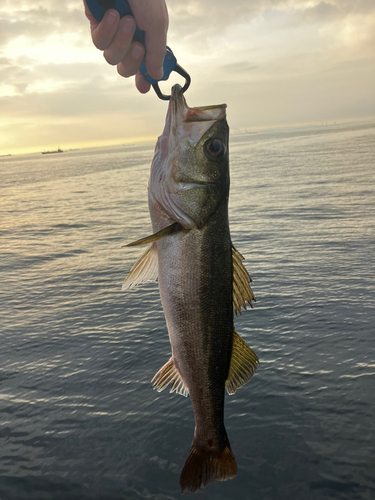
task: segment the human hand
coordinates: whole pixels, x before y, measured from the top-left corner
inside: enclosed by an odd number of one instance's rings
[[[124,16],[121,20],[117,10],[109,9],[105,14],[101,22],[97,23],[84,0],[85,13],[90,22],[92,38],[94,45],[103,52],[104,57],[109,64],[116,65],[118,73],[125,78],[135,75],[135,84],[140,93],[148,92],[151,85],[139,71],[139,68],[146,51],[145,64],[151,77],[157,80],[163,77],[163,63],[166,52],[166,41],[168,26],[168,14],[165,0],[127,0],[134,16]],[[141,43],[132,41],[136,25],[145,32],[145,48]]]

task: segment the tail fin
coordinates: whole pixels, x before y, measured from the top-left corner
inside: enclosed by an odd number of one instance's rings
[[[223,481],[233,479],[237,473],[237,468],[234,456],[230,448],[229,443],[222,452],[198,447],[193,443],[191,449],[181,474],[180,479],[180,485],[182,493],[195,493],[200,489],[205,487],[208,483],[216,481]]]

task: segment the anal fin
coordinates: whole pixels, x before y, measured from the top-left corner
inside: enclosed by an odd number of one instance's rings
[[[160,392],[166,388],[169,384],[169,383],[173,382],[170,392],[171,393],[175,392],[184,396],[187,397],[189,392],[182,379],[173,362],[172,357],[155,375],[152,380],[154,389]]]
[[[259,364],[259,360],[256,355],[235,330],[233,330],[233,338],[232,353],[228,375],[225,386],[229,395],[235,394],[238,389],[251,379]]]
[[[240,252],[237,251],[233,245],[232,246],[233,279],[233,308],[236,314],[241,314],[241,308],[246,310],[246,302],[249,302],[251,309],[253,306],[251,302],[256,300],[250,285],[251,278],[247,271],[242,262],[244,259]]]

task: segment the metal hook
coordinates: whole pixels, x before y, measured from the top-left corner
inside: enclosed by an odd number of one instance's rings
[[[158,82],[169,78],[171,72],[175,71],[185,78],[185,84],[182,89],[183,93],[189,88],[191,80],[190,76],[177,62],[176,58],[170,48],[166,46],[166,54],[163,65],[164,76],[161,80],[152,79],[149,74],[143,60],[140,67],[140,71],[144,76],[152,85],[158,97],[163,100],[169,100],[171,96],[166,95],[162,93],[159,87]],[[106,11],[110,8],[114,8],[119,12],[121,17],[125,15],[133,15],[127,0],[85,0],[92,14],[98,23],[101,21]],[[145,32],[136,27],[135,33],[132,39],[145,45]]]
[[[179,74],[185,78],[185,83],[183,87],[182,88],[182,93],[184,93],[189,87],[191,82],[191,78],[189,74],[178,64],[177,63],[173,71],[177,72]],[[161,92],[158,82],[156,82],[152,84],[152,85],[158,97],[163,100],[170,100],[171,96],[172,95],[166,95]]]

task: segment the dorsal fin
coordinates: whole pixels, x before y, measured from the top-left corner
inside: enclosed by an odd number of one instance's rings
[[[134,242],[124,245],[124,247],[139,246],[152,243],[159,240],[160,239],[180,231],[184,228],[178,223],[176,222],[171,225],[161,230],[156,233],[144,238],[138,240]]]
[[[252,290],[250,286],[251,278],[247,271],[242,262],[244,259],[240,252],[237,251],[233,245],[232,246],[233,279],[233,308],[236,314],[241,314],[241,308],[246,309],[246,301],[253,309],[252,301],[256,301],[255,297]]]
[[[176,392],[186,397],[188,396],[188,390],[184,383],[171,358],[155,375],[152,380],[152,383],[155,379],[153,386],[159,393],[163,390],[172,382],[174,382],[170,390],[170,393]]]
[[[233,340],[231,360],[227,379],[225,384],[228,394],[232,395],[236,393],[237,390],[250,380],[258,366],[259,360],[256,355],[235,330],[233,330]]]
[[[152,281],[156,281],[158,277],[158,258],[156,245],[153,243],[150,247],[133,266],[128,276],[124,282],[122,286],[122,290],[124,290],[135,287],[139,284]]]

